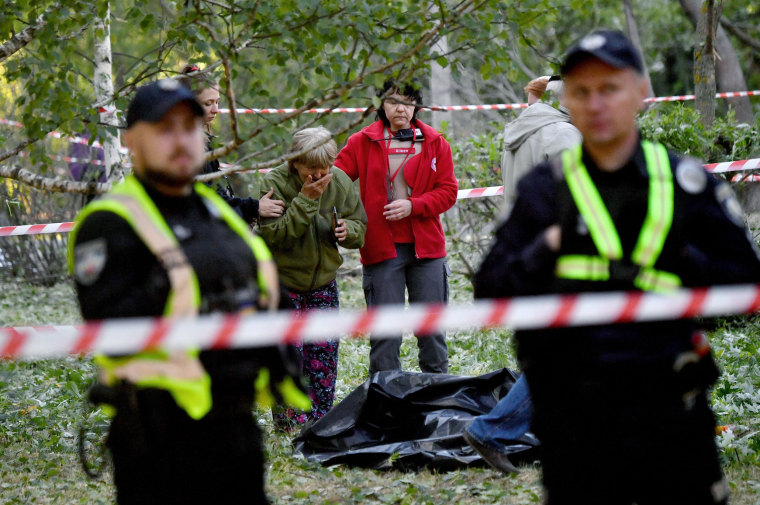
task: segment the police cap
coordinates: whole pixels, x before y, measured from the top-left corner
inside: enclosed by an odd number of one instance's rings
[[[197,116],[203,116],[204,112],[202,107],[191,90],[185,86],[181,85],[179,81],[171,79],[164,79],[139,87],[127,111],[127,128],[130,128],[139,121],[144,121],[152,123],[159,121],[172,107],[181,102],[187,102]]]
[[[566,75],[579,64],[591,58],[596,58],[610,65],[621,69],[626,68],[633,68],[639,73],[643,73],[643,64],[639,53],[627,37],[619,31],[611,30],[598,30],[587,35],[568,50],[564,58],[561,68],[562,75]]]

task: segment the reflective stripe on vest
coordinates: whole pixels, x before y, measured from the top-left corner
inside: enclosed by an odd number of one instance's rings
[[[81,222],[94,212],[101,211],[114,212],[128,222],[133,230],[164,267],[170,282],[170,290],[164,310],[164,316],[191,316],[197,314],[200,306],[201,296],[197,277],[173,232],[139,181],[133,176],[129,176],[105,196],[88,204],[77,217],[76,222]],[[178,405],[193,419],[201,419],[212,407],[210,376],[204,371],[200,377],[192,379],[182,379],[164,376],[146,376],[136,381],[136,386],[168,390]],[[271,254],[261,239],[256,240],[240,217],[212,190],[201,184],[196,184],[193,189],[222,216],[223,220],[249,245],[257,261],[271,261]],[[102,355],[95,356],[95,360],[105,373],[108,384],[116,381],[113,371],[135,359],[164,361],[169,359],[168,353],[158,350],[139,353],[128,357],[114,358]],[[75,227],[69,239],[69,269],[73,272],[73,252],[77,228]],[[187,352],[188,359],[197,360],[199,351],[190,348]],[[261,285],[267,280],[260,274],[258,280],[262,293],[267,293],[267,284]]]
[[[133,176],[129,176],[109,193],[87,205],[76,218],[76,223],[80,223],[94,212],[103,211],[113,212],[123,218],[146,246],[154,255],[165,269],[170,282],[170,292],[163,310],[163,316],[189,316],[197,314],[200,303],[200,290],[196,274],[190,265],[175,236],[159,211],[139,181]],[[73,272],[73,247],[76,241],[77,226],[69,238],[69,268]]]
[[[579,280],[605,281],[610,279],[610,260],[622,260],[623,252],[619,236],[609,213],[582,160],[582,146],[578,145],[562,153],[563,169],[567,183],[574,201],[589,230],[592,239],[600,255],[596,256],[578,255],[563,255],[558,258],[555,273],[557,277]],[[667,152],[662,145],[642,140],[649,179],[649,192],[647,213],[631,257],[633,263],[641,267],[633,283],[638,289],[663,291],[679,287],[682,283],[677,275],[652,268],[659,257],[672,224],[673,212],[673,179]]]

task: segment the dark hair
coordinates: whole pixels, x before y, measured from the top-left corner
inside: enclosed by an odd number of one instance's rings
[[[409,98],[411,102],[416,104],[412,118],[412,122],[416,119],[417,114],[421,107],[418,105],[422,105],[422,96],[419,84],[413,80],[407,81],[406,83],[398,84],[391,79],[384,81],[382,89],[377,91],[376,96],[381,97],[389,91],[392,93],[397,92],[401,95]],[[390,123],[381,105],[377,110],[377,117],[383,122],[385,126],[390,127]],[[384,104],[385,99],[382,100]]]
[[[180,83],[189,89],[190,89],[197,95],[205,89],[214,87],[218,87],[219,83],[215,80],[213,76],[208,74],[202,73],[194,75],[187,75],[199,71],[200,69],[198,65],[190,64],[186,64],[180,72],[181,76],[177,78]]]

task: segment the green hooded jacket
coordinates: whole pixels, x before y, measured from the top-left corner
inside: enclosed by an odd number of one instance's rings
[[[336,207],[339,220],[344,218],[347,228],[347,237],[339,246],[351,249],[357,249],[363,246],[367,219],[357,188],[344,172],[334,167],[330,169],[332,179],[319,199],[314,201],[301,193],[302,182],[298,174],[290,172],[287,165],[282,165],[265,175],[261,188],[261,196],[274,187],[272,198],[285,201],[285,212],[279,218],[261,218],[258,225],[260,234],[271,250],[283,284],[294,292],[306,292],[322,287],[335,279],[337,271],[343,261],[337,247],[338,243],[334,236],[332,210]]]

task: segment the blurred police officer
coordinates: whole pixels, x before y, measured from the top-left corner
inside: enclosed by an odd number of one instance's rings
[[[566,105],[584,143],[563,152],[559,158],[538,165],[519,182],[517,200],[509,220],[497,231],[497,239],[475,278],[475,295],[487,297],[592,291],[635,290],[666,292],[678,287],[760,281],[760,262],[743,226],[741,211],[729,187],[706,173],[699,162],[667,152],[662,145],[641,139],[634,121],[647,93],[641,57],[620,32],[600,31],[588,35],[568,51],[562,67]],[[692,321],[675,321],[517,332],[518,361],[526,375],[534,401],[533,430],[542,443],[543,480],[548,504],[724,504],[728,497],[714,442],[714,420],[705,394],[718,375],[707,341]]]
[[[190,90],[167,78],[140,88],[128,108],[125,140],[133,160],[134,173],[109,193],[89,204],[80,214],[71,241],[70,259],[84,319],[93,320],[116,317],[183,316],[214,312],[239,313],[270,307],[277,303],[277,280],[271,258],[261,239],[250,234],[247,225],[212,189],[192,182],[204,163],[203,110]],[[168,354],[157,350],[129,356],[97,356],[103,385],[93,390],[94,400],[115,406],[116,413],[107,440],[114,460],[114,476],[119,503],[266,503],[261,437],[253,416],[254,385],[261,363],[265,363],[271,373],[283,378],[285,369],[276,348],[179,352]],[[136,345],[144,344],[146,337],[136,334]]]

